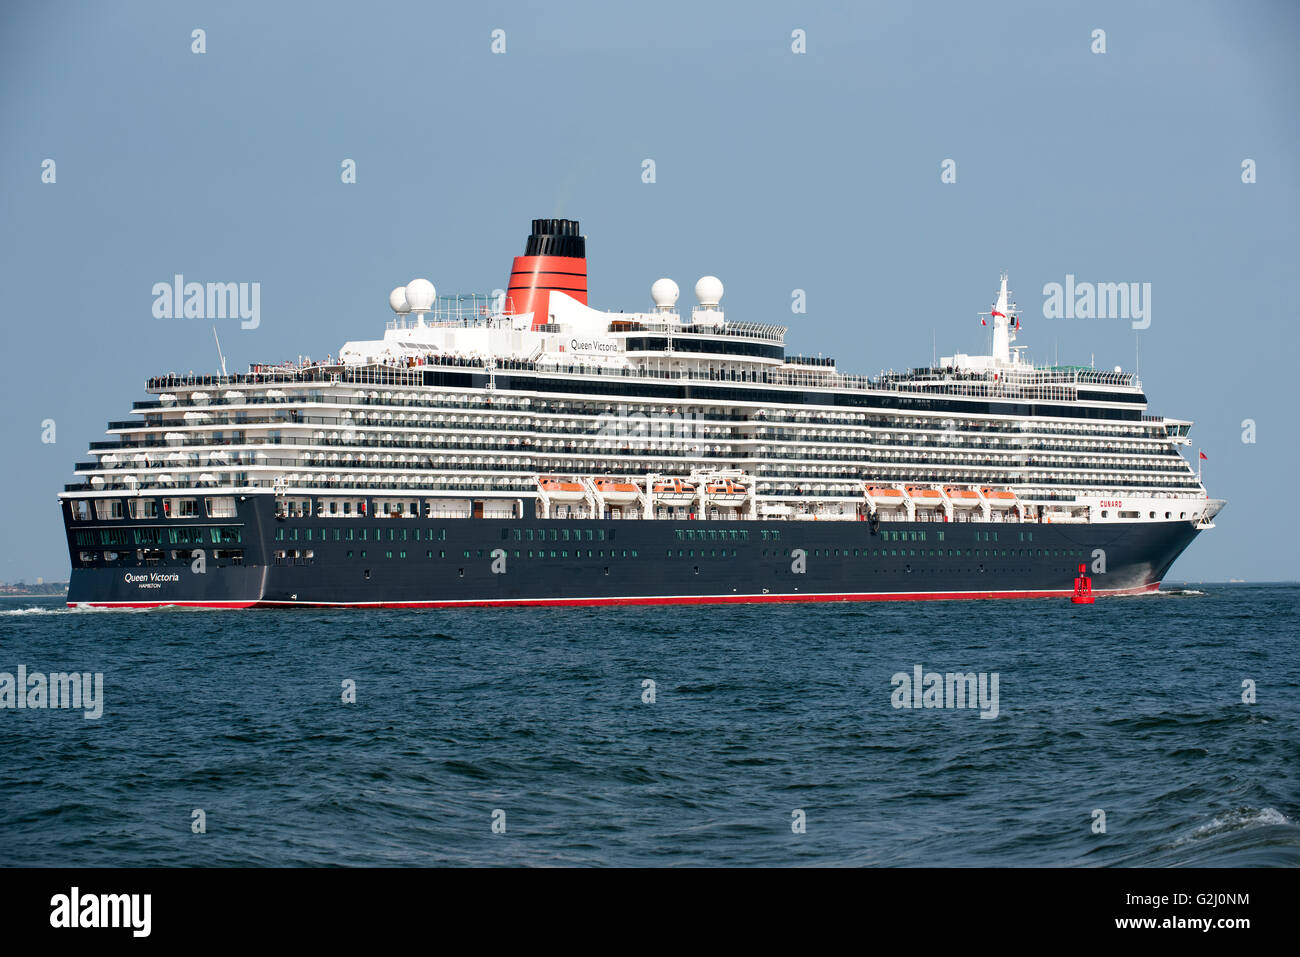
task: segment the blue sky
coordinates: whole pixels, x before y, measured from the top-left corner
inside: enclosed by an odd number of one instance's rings
[[[1296,255],[1300,225],[1299,5],[1288,3],[653,3],[9,3],[0,8],[0,241],[4,345],[3,580],[66,577],[68,565],[55,495],[110,419],[124,419],[150,374],[216,370],[211,323],[153,318],[151,286],[180,272],[193,281],[261,282],[261,326],[218,325],[229,366],[336,352],[344,340],[380,336],[391,287],[425,275],[444,293],[500,289],[535,216],[576,217],[588,238],[591,304],[612,309],[646,309],[652,280],[667,274],[688,290],[706,272],[723,278],[729,318],[789,324],[792,351],[833,354],[846,372],[925,365],[933,353],[988,351],[976,312],[989,309],[1000,269],[1009,269],[1031,358],[1133,368],[1136,352],[1152,412],[1193,419],[1211,493],[1230,505],[1173,569],[1175,579],[1300,579],[1289,483],[1298,473],[1293,377],[1274,357],[1296,356]],[[1082,281],[1152,283],[1152,325],[1139,333],[1127,321],[1043,319],[1043,286],[1070,274]],[[792,289],[807,290],[807,314],[791,314]],[[342,160],[356,161],[357,183],[341,183]],[[806,30],[806,54],[792,53],[792,30]],[[944,159],[956,161],[956,183],[939,181]],[[492,30],[505,30],[506,53],[491,53]],[[41,443],[43,420],[56,421],[57,442]],[[1257,183],[1241,183],[1244,159],[1255,160]],[[192,53],[192,30],[206,31],[206,53]],[[1091,53],[1095,28],[1106,31],[1106,53]],[[1243,419],[1256,422],[1257,442],[1242,443]],[[55,159],[56,183],[41,182],[44,159]],[[656,183],[641,182],[645,158],[656,161]]]

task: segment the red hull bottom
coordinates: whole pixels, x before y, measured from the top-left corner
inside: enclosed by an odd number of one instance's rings
[[[914,592],[876,593],[779,594],[531,599],[334,603],[328,602],[232,601],[110,602],[67,603],[70,608],[83,607],[133,609],[172,607],[189,607],[217,609],[268,608],[448,608],[635,605],[675,605],[834,602],[1019,599],[1058,598],[1073,597],[1073,589],[1038,591]],[[1149,593],[1158,590],[1160,582],[1132,588],[1094,591],[1094,595],[1122,596]]]

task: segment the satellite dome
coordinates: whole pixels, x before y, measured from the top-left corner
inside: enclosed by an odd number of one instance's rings
[[[407,302],[406,293],[406,286],[394,288],[390,293],[389,298],[390,306],[394,312],[400,315],[404,315],[410,312],[410,307]]]
[[[715,276],[704,276],[695,284],[695,294],[700,305],[707,307],[717,307],[724,292],[723,283]]]
[[[427,279],[419,278],[413,280],[406,286],[404,291],[405,299],[411,311],[418,312],[427,312],[432,308],[436,294],[435,286]]]
[[[653,283],[651,290],[652,299],[657,307],[662,310],[666,310],[675,304],[679,296],[679,286],[669,278],[661,278]]]

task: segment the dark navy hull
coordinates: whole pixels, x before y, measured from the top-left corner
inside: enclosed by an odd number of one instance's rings
[[[64,509],[73,563],[68,604],[150,606],[167,604],[230,607],[293,605],[428,606],[488,604],[657,603],[1036,597],[1070,594],[1079,563],[1088,564],[1096,594],[1134,593],[1154,589],[1199,530],[1193,522],[1054,524],[1003,522],[870,522],[633,520],[277,518],[272,498],[256,494],[240,501],[235,518],[201,521],[74,521]],[[183,525],[238,527],[238,541],[213,548],[168,544],[169,530]],[[147,552],[123,545],[113,563],[103,560],[103,545],[87,545],[107,530],[148,541],[149,530],[162,529],[163,544]]]

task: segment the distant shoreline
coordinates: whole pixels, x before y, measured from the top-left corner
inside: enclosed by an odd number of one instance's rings
[[[0,598],[58,597],[67,595],[69,582],[55,582],[37,585],[27,585],[23,583],[12,585],[0,585]]]

